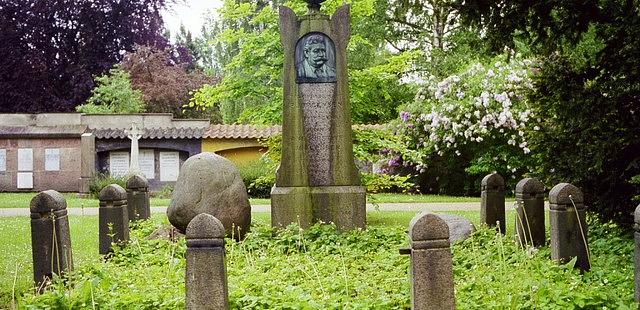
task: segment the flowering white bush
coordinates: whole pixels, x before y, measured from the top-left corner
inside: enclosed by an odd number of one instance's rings
[[[425,86],[418,92],[415,102],[400,113],[400,129],[409,139],[409,147],[420,151],[418,156],[403,159],[416,164],[416,169],[423,172],[435,155],[457,161],[466,160],[471,164],[466,167],[467,173],[480,174],[495,171],[510,175],[515,178],[517,170],[524,168],[526,159],[530,152],[526,138],[528,131],[537,129],[533,121],[535,117],[527,105],[526,93],[533,89],[532,78],[533,61],[515,57],[508,62],[504,55],[488,65],[474,64],[460,74],[450,76],[440,81],[430,78]]]

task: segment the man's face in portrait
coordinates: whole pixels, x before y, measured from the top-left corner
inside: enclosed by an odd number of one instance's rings
[[[316,68],[322,67],[327,60],[326,55],[326,49],[324,43],[313,43],[307,45],[305,49],[305,55],[308,63],[312,66]]]

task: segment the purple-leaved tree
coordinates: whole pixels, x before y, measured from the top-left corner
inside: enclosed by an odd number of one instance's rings
[[[122,59],[125,51],[131,51],[135,43],[164,48],[168,47],[168,40],[162,36],[163,23],[160,11],[171,0],[0,0],[0,94],[0,113],[21,112],[58,112],[73,111],[74,107],[84,102],[90,95],[91,90],[94,86],[93,76],[101,75]]]

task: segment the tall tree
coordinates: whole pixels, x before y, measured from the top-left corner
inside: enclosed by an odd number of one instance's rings
[[[95,85],[92,77],[102,75],[121,59],[124,51],[131,50],[135,42],[164,48],[169,42],[161,35],[163,24],[160,11],[168,0],[23,0],[3,0],[0,4],[0,49],[0,91],[3,95],[1,100],[0,112],[51,112],[72,111],[76,105],[83,103],[91,94],[91,90]]]
[[[210,118],[214,121],[219,122],[219,118],[215,112],[207,113],[190,109],[186,110],[182,107],[189,103],[190,93],[206,84],[214,84],[218,82],[216,78],[205,76],[199,69],[189,69],[193,65],[189,60],[181,61],[182,57],[175,57],[175,53],[170,49],[163,50],[151,47],[137,45],[134,52],[127,53],[121,65],[123,69],[130,74],[132,87],[142,93],[142,99],[145,104],[147,112],[162,113],[171,113],[178,117],[187,117]]]
[[[384,2],[385,13],[383,17],[385,30],[385,42],[399,52],[413,51],[422,53],[418,60],[418,64],[414,69],[418,75],[433,76],[443,78],[461,70],[470,64],[483,58],[483,50],[479,41],[480,33],[477,27],[472,27],[461,24],[459,10],[454,0],[393,0]]]
[[[581,187],[585,193],[592,209],[606,217],[629,221],[636,203],[632,199],[640,190],[629,182],[637,182],[640,174],[640,82],[640,71],[637,63],[640,58],[640,2],[636,0],[569,0],[534,2],[523,1],[461,0],[460,10],[466,22],[483,28],[487,41],[494,50],[501,50],[503,46],[517,46],[517,41],[527,43],[530,50],[542,56],[543,62],[536,82],[538,90],[533,96],[535,104],[533,108],[540,119],[540,130],[533,134],[531,150],[538,162],[538,175],[550,183],[570,181]]]
[[[279,35],[277,6],[281,1],[244,1],[226,0],[220,12],[221,17],[214,26],[221,27],[214,40],[220,47],[215,57],[222,64],[222,81],[217,85],[204,87],[193,95],[192,105],[208,107],[220,107],[225,122],[278,123],[281,117],[283,53]],[[367,123],[386,122],[397,115],[395,109],[399,104],[411,100],[415,94],[409,86],[400,82],[401,75],[409,68],[414,55],[410,52],[392,56],[384,47],[384,0],[356,0],[351,3],[352,33],[348,51],[350,93],[353,121],[357,123]],[[322,8],[325,13],[333,12],[344,1],[332,0],[324,3]],[[301,1],[285,3],[301,15],[307,12],[306,4]]]

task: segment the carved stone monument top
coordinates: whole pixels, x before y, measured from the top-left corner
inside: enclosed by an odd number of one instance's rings
[[[308,7],[310,11],[318,11],[322,2],[327,1],[325,0],[305,0],[305,2],[307,2]]]

